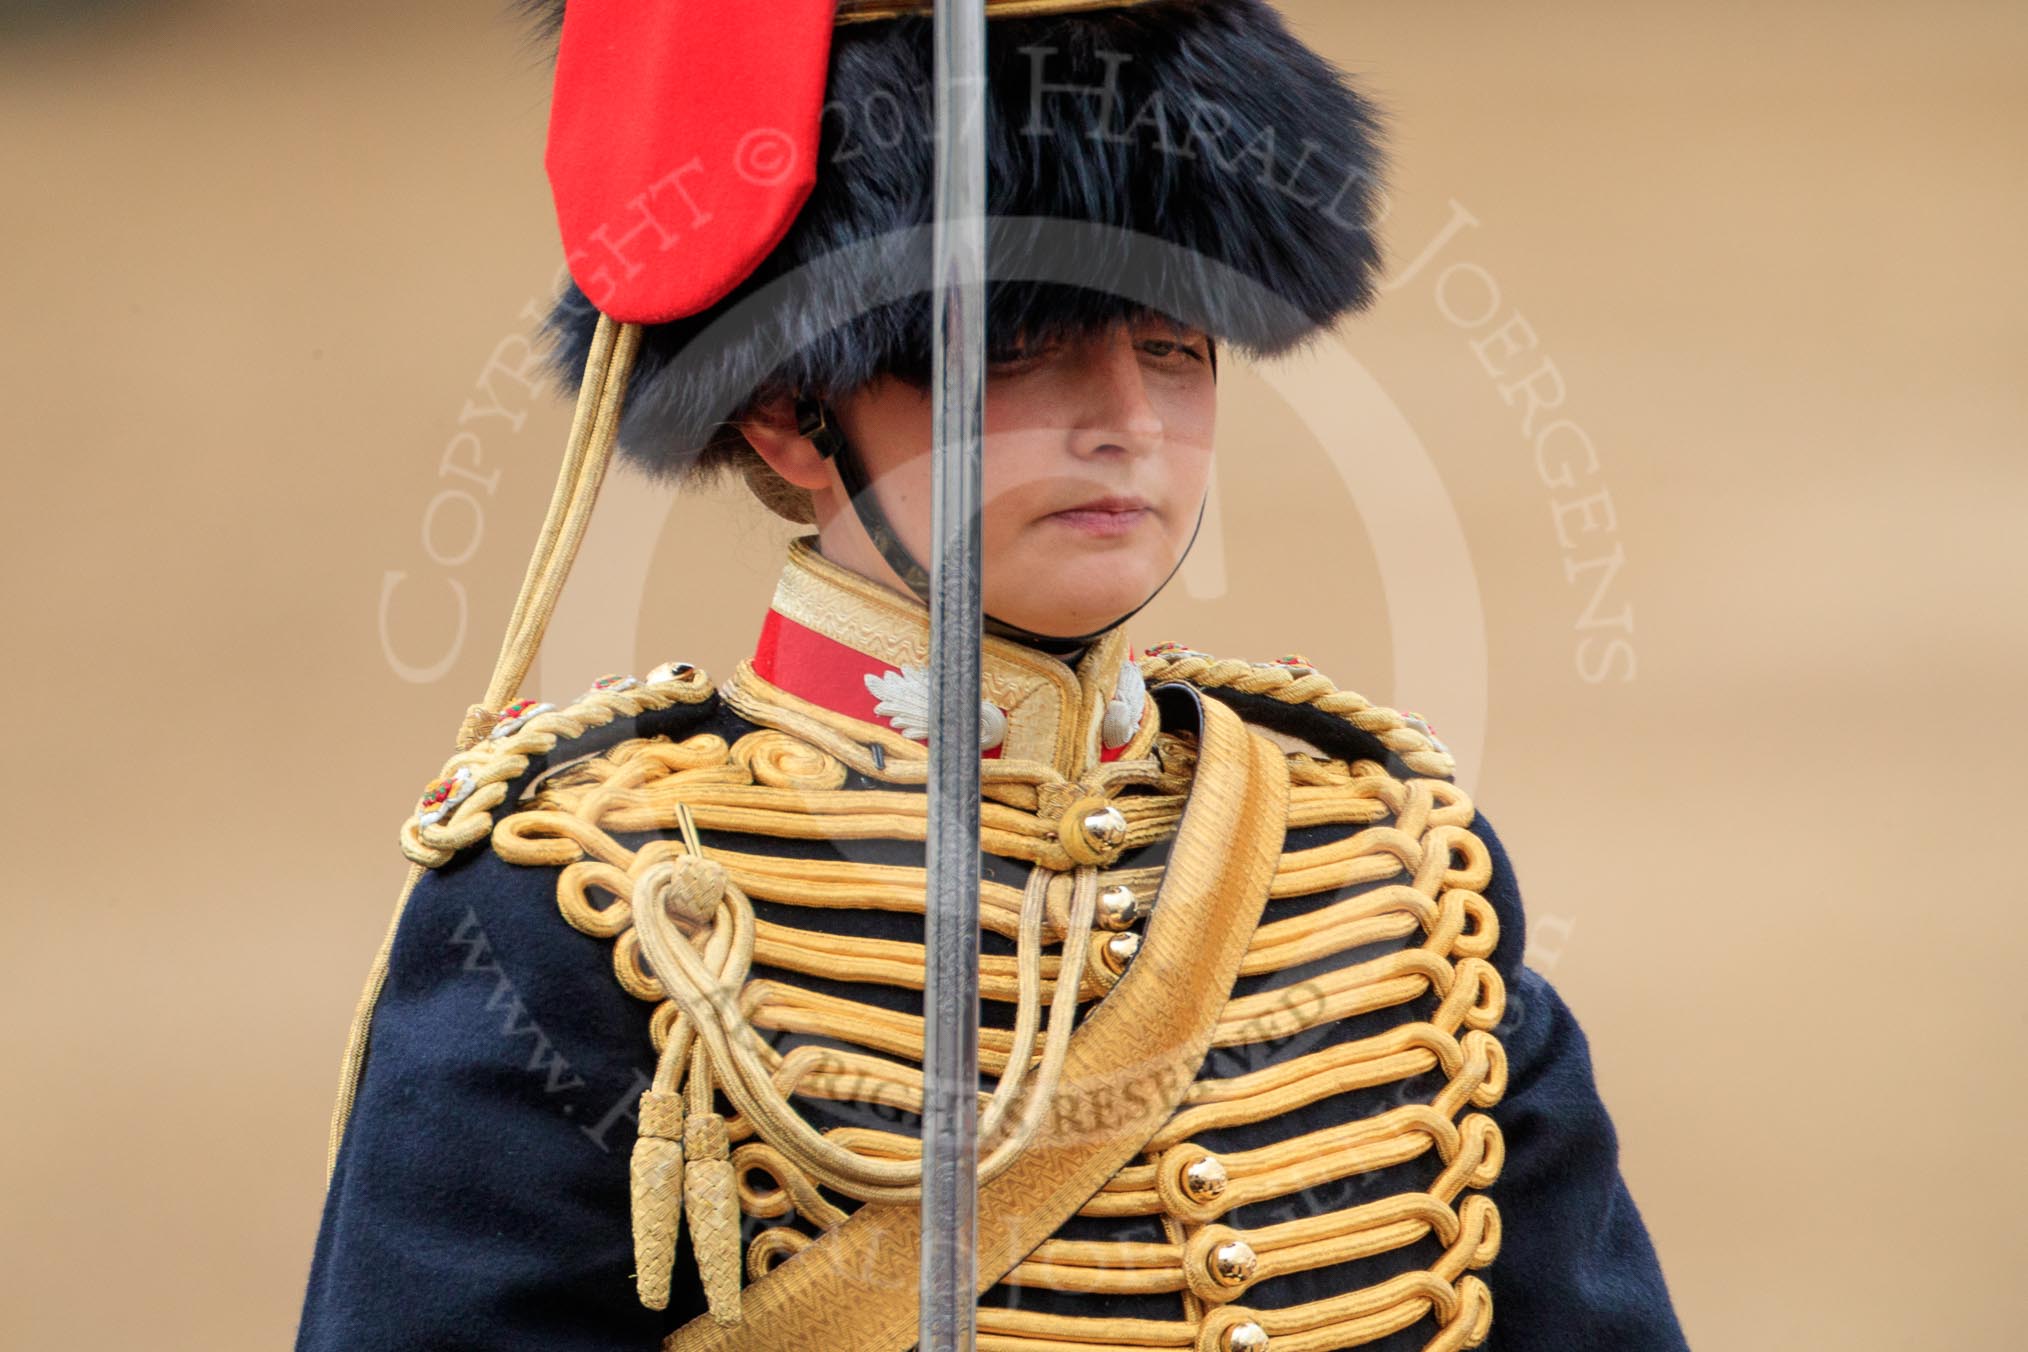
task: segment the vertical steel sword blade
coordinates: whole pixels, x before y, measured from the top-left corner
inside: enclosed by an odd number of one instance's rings
[[[980,863],[980,697],[982,622],[981,502],[985,326],[985,0],[935,0],[936,140],[932,364],[934,500],[930,614],[931,710],[928,795],[922,1229],[919,1346],[922,1352],[971,1352],[976,1337],[978,934]]]

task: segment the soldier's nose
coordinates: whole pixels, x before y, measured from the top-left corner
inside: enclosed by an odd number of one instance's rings
[[[1132,335],[1124,331],[1105,343],[1093,346],[1082,382],[1087,393],[1088,413],[1080,440],[1082,449],[1095,452],[1109,450],[1139,452],[1155,449],[1165,429],[1164,419],[1149,396],[1145,371]]]

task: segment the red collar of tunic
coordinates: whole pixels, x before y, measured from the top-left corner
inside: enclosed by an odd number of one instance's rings
[[[928,617],[922,602],[889,590],[831,562],[816,551],[814,536],[794,541],[747,670],[767,686],[850,720],[893,733],[900,726],[877,708],[883,700],[867,683],[923,681],[928,659]],[[1124,634],[1116,630],[1095,641],[1074,667],[1027,646],[988,636],[982,646],[982,695],[1005,718],[1005,736],[983,756],[1044,760],[1073,779],[1092,764],[1116,760],[1144,736],[1108,746],[1104,736],[1107,707],[1124,694],[1140,716],[1132,725],[1138,735],[1152,726],[1152,704],[1138,695],[1138,683],[1120,673],[1132,654]]]

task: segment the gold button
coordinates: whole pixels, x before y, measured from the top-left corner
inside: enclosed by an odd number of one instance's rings
[[[1208,1267],[1213,1278],[1223,1286],[1241,1286],[1252,1279],[1258,1267],[1258,1258],[1251,1246],[1243,1241],[1235,1240],[1218,1245],[1210,1256]]]
[[[1080,824],[1086,837],[1096,845],[1105,849],[1117,849],[1125,844],[1128,825],[1123,813],[1115,806],[1108,804],[1103,807],[1085,814]]]
[[[1058,831],[1059,842],[1074,864],[1089,866],[1102,866],[1110,864],[1127,842],[1128,824],[1122,810],[1100,797],[1093,796],[1079,799],[1071,804],[1059,818]]]
[[[1105,930],[1122,931],[1134,924],[1143,914],[1141,904],[1133,889],[1123,884],[1106,887],[1098,896],[1096,916],[1098,925]]]
[[[1266,1331],[1256,1322],[1249,1320],[1234,1325],[1225,1332],[1221,1340],[1225,1352],[1267,1352],[1269,1341]]]
[[[1112,935],[1105,944],[1105,961],[1115,973],[1122,972],[1137,954],[1141,944],[1141,936],[1133,931]]]
[[[1208,1155],[1186,1167],[1182,1175],[1183,1192],[1198,1203],[1211,1203],[1225,1193],[1230,1181],[1226,1168],[1216,1156]]]

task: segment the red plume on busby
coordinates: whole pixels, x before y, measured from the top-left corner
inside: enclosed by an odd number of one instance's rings
[[[618,437],[622,456],[657,477],[726,464],[745,443],[729,424],[760,400],[808,392],[832,400],[886,373],[926,385],[930,360],[934,105],[933,21],[923,13],[856,20],[853,0],[773,0],[765,5],[693,0],[540,0],[524,5],[561,38],[549,164],[574,280],[548,318],[558,380],[576,385],[600,312],[644,326]],[[988,345],[996,351],[1086,333],[1150,311],[1199,327],[1243,354],[1272,357],[1298,347],[1372,299],[1379,267],[1380,113],[1342,71],[1295,36],[1270,0],[1156,0],[1096,6],[1071,2],[988,11]]]

